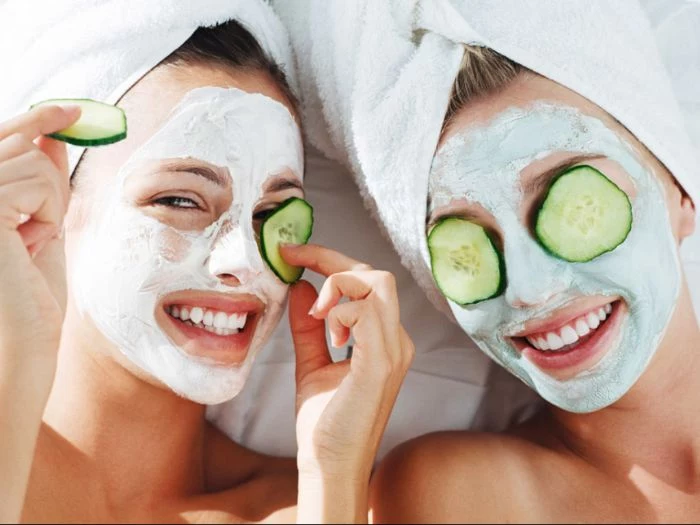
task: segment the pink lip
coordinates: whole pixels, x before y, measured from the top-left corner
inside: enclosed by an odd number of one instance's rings
[[[627,310],[623,301],[619,300],[613,304],[612,311],[601,327],[596,330],[592,335],[569,350],[561,351],[547,351],[539,350],[531,346],[524,337],[511,338],[512,343],[522,355],[542,370],[550,373],[559,380],[569,379],[584,370],[590,369],[602,358],[611,347],[620,331]],[[553,324],[553,329],[560,328],[564,324]],[[537,332],[530,332],[526,334],[530,336]],[[574,320],[575,316],[568,320]]]
[[[186,353],[194,357],[207,359],[220,366],[232,366],[241,364],[247,356],[252,339],[265,308],[263,303],[256,297],[248,295],[229,296],[206,292],[186,291],[167,295],[157,308],[155,315],[158,323],[173,342]],[[172,317],[166,309],[173,305],[183,305],[221,311],[228,314],[239,313],[246,313],[248,318],[243,329],[232,335],[218,335]]]
[[[608,304],[612,304],[620,300],[620,297],[602,297],[592,301],[587,298],[580,301],[575,301],[565,307],[560,309],[554,314],[543,320],[535,320],[527,322],[524,330],[510,336],[511,337],[526,337],[549,332],[556,332],[564,326],[579,318]]]

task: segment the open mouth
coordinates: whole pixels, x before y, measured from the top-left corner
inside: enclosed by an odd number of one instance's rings
[[[591,367],[598,362],[610,347],[620,329],[626,308],[622,300],[616,300],[587,311],[556,327],[550,327],[546,330],[524,334],[511,338],[514,345],[521,353],[541,369],[558,371],[563,380],[583,370]]]
[[[258,325],[264,314],[265,306],[257,297],[248,295],[231,296],[193,291],[187,291],[170,295],[161,305],[156,316],[160,321],[162,327],[173,343],[189,355],[210,360],[221,365],[228,366],[240,364],[245,360]]]
[[[178,305],[169,305],[165,307],[166,313],[173,319],[191,327],[202,330],[216,335],[225,337],[238,334],[245,329],[249,322],[254,318],[255,314],[251,312],[245,312],[229,313],[217,310],[209,309],[196,306]]]

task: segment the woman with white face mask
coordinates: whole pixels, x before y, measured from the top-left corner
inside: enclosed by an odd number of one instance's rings
[[[129,123],[128,139],[84,154],[77,170],[64,145],[44,136],[69,127],[81,116],[79,107],[44,106],[0,124],[0,389],[0,521],[172,522],[177,521],[309,521],[366,519],[368,479],[380,437],[413,351],[401,325],[392,277],[330,250],[311,245],[283,247],[286,261],[330,276],[319,294],[303,280],[291,287],[290,318],[297,359],[297,461],[263,456],[233,443],[205,421],[205,405],[233,399],[243,387],[256,354],[279,321],[289,288],[263,260],[258,243],[260,223],[290,197],[303,198],[303,150],[293,97],[281,71],[246,27],[232,20],[216,27],[199,29],[117,97]],[[326,319],[334,342],[342,344],[355,337],[353,361],[332,363],[325,342]],[[256,15],[272,16],[262,4]],[[253,15],[246,26],[257,27]]]
[[[502,434],[447,432],[425,436],[397,448],[383,463],[374,478],[372,504],[374,522],[505,522],[698,521],[698,462],[697,417],[700,334],[686,279],[679,248],[694,233],[700,188],[695,155],[646,16],[636,1],[578,3],[553,1],[482,2],[477,0],[348,3],[314,1],[276,4],[291,29],[299,66],[307,86],[305,116],[320,131],[319,118],[331,130],[310,139],[338,156],[346,148],[345,162],[351,167],[408,269],[486,354],[541,395],[548,404],[535,418]],[[352,60],[331,62],[328,57],[351,56]]]

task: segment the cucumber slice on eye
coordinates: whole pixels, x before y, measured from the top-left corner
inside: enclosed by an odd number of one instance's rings
[[[452,217],[441,220],[431,231],[427,239],[431,260],[432,272],[437,285],[447,298],[461,305],[471,304],[492,298],[500,294],[505,286],[505,272],[502,258],[484,227],[460,218]]]
[[[291,284],[297,281],[303,274],[304,268],[289,265],[284,261],[279,252],[280,243],[306,244],[311,235],[313,226],[313,208],[309,203],[302,199],[294,197],[283,202],[281,206],[265,219],[261,227],[260,240],[262,256],[275,274],[286,284]]]
[[[591,166],[577,166],[566,171],[553,181],[537,214],[535,225],[535,233],[538,240],[545,249],[553,255],[570,262],[586,262],[613,250],[625,241],[631,229],[633,220],[632,206],[627,194],[603,174]]]
[[[88,99],[52,99],[35,104],[31,108],[48,105],[56,105],[60,106],[73,105],[81,106],[81,115],[77,122],[65,129],[48,135],[52,138],[74,145],[84,147],[92,147],[112,144],[123,140],[127,135],[127,124],[125,114],[121,108]]]

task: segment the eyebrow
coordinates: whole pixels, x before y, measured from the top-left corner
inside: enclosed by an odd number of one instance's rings
[[[204,178],[222,187],[226,187],[229,185],[227,180],[221,172],[223,168],[208,167],[199,163],[187,162],[173,162],[168,164],[164,167],[170,172],[191,173]]]
[[[302,182],[295,178],[278,177],[265,184],[263,191],[273,193],[278,192],[290,189],[300,189],[303,193],[303,187]]]
[[[580,155],[565,160],[539,174],[532,179],[522,185],[522,190],[525,194],[538,193],[550,183],[551,179],[572,167],[584,161],[605,158],[601,155]]]

